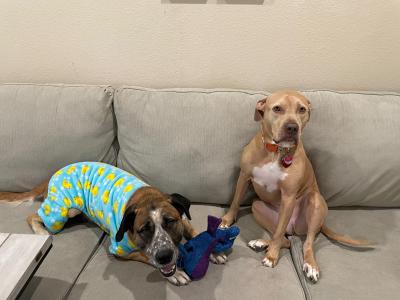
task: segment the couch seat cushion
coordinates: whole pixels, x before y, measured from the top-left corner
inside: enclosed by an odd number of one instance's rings
[[[191,282],[188,286],[180,287],[175,287],[162,278],[158,271],[149,266],[136,262],[118,260],[107,253],[109,239],[105,240],[102,246],[95,255],[79,278],[70,295],[72,299],[200,299],[267,299],[304,299],[304,295],[294,268],[289,251],[283,249],[279,263],[274,269],[261,266],[263,254],[254,252],[245,245],[249,240],[262,237],[265,233],[256,225],[247,208],[238,222],[242,232],[236,241],[232,252],[226,265],[215,265],[211,264],[205,277],[199,281]],[[205,230],[207,215],[221,216],[223,212],[222,208],[212,206],[192,205],[191,212],[193,220],[192,224],[199,230]]]

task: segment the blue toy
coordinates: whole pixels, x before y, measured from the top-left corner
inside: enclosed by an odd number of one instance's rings
[[[235,239],[239,234],[240,230],[236,225],[225,229],[218,228],[222,220],[216,217],[208,216],[208,229],[198,235],[184,244],[185,245],[179,244],[179,250],[178,267],[182,269],[194,280],[201,279],[207,271],[209,264],[209,257],[212,252],[219,253],[227,250],[232,247]]]

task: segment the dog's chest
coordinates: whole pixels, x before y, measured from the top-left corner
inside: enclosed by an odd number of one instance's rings
[[[253,168],[252,173],[254,182],[263,187],[264,187],[267,192],[274,192],[278,187],[278,183],[286,178],[288,174],[281,169],[277,161],[273,162],[270,162],[260,167],[257,166]]]

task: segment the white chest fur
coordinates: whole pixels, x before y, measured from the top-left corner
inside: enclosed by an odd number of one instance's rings
[[[261,167],[254,167],[252,171],[253,177],[254,182],[264,187],[267,192],[271,192],[275,191],[278,187],[278,182],[284,180],[288,174],[288,173],[282,171],[277,161],[271,162],[266,164]]]

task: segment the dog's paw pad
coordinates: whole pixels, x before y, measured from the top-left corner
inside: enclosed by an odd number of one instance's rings
[[[256,251],[258,251],[266,249],[268,247],[268,243],[264,240],[258,239],[254,240],[252,240],[248,242],[248,246],[252,249]]]
[[[211,253],[209,258],[212,263],[217,264],[224,264],[226,263],[228,258],[227,257],[224,253],[217,254]]]
[[[268,258],[264,258],[262,261],[262,265],[268,267],[273,268],[273,265],[274,267],[272,260],[271,262]]]
[[[317,268],[313,267],[309,264],[308,263],[304,263],[303,267],[303,271],[308,279],[313,282],[316,283],[318,280],[320,276],[319,272]]]
[[[165,278],[169,281],[169,282],[177,286],[179,286],[188,285],[191,280],[189,276],[183,271],[177,270],[174,275]]]

